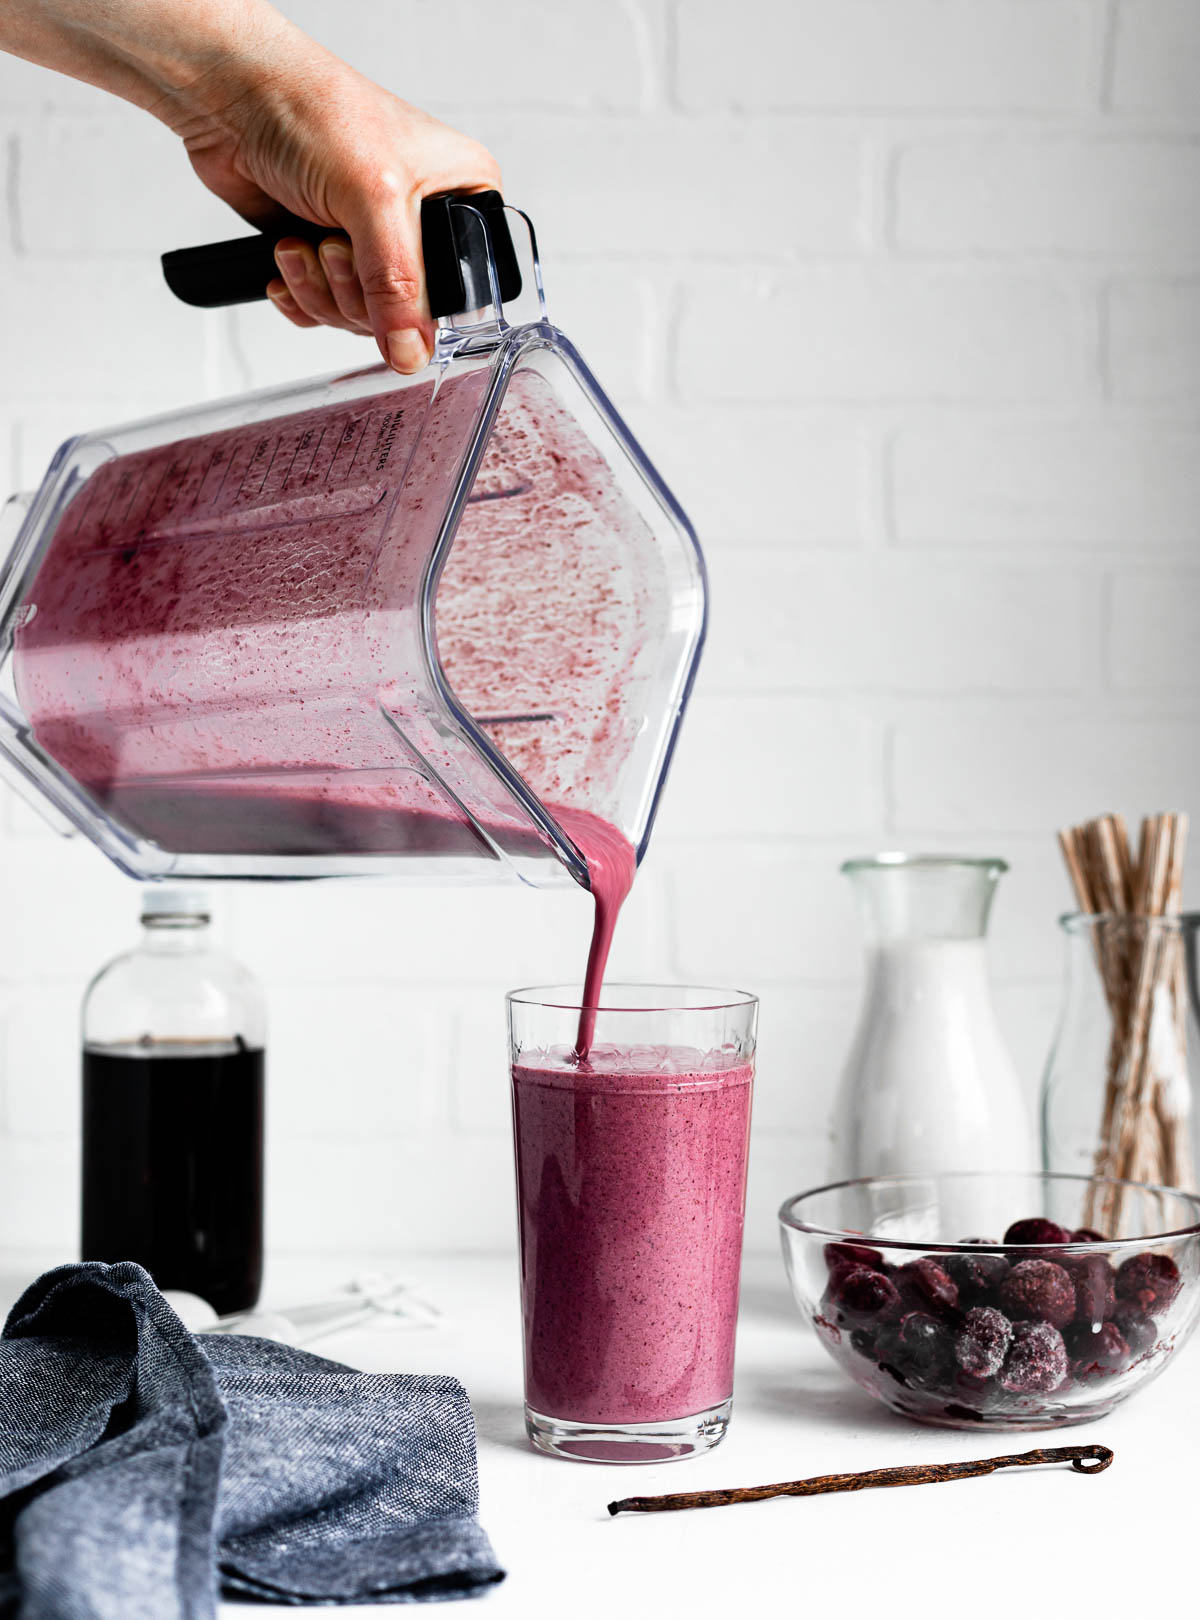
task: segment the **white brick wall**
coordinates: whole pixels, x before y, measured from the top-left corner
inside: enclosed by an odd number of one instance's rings
[[[542,235],[552,309],[620,400],[709,543],[715,596],[711,645],[656,836],[616,949],[616,974],[742,984],[764,994],[749,1241],[770,1248],[774,1204],[821,1173],[825,1115],[858,998],[859,930],[837,862],[873,845],[997,850],[1012,859],[994,917],[997,1005],[1032,1091],[1054,1014],[1060,960],[1053,918],[1068,899],[1050,834],[1057,823],[1104,808],[1200,807],[1200,572],[1200,9],[1193,0],[437,0],[374,5],[294,0],[285,10],[369,73],[489,142]],[[278,1252],[503,1247],[513,1231],[502,995],[510,985],[577,973],[589,921],[582,894],[322,887],[229,893],[225,936],[267,983],[273,1016],[269,1237]],[[0,482],[35,482],[54,444],[72,430],[369,357],[342,334],[296,334],[265,307],[201,315],[171,302],[158,280],[156,252],[228,228],[167,134],[97,93],[0,56]],[[86,977],[133,933],[132,889],[87,848],[59,843],[13,799],[0,832],[0,1248],[70,1253],[76,1228],[75,1017]]]

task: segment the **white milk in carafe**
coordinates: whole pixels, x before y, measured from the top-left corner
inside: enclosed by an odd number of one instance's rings
[[[836,1178],[957,1172],[1010,1172],[1037,1168],[1036,1142],[1029,1108],[1015,1067],[997,1023],[989,986],[985,932],[990,890],[1000,872],[944,860],[924,862],[908,859],[901,867],[875,868],[873,863],[848,863],[867,916],[869,932],[863,1006],[843,1072],[832,1124],[832,1173]],[[988,1208],[978,1186],[970,1200],[971,1220],[999,1230],[963,1231],[961,1237],[998,1235],[1023,1212]],[[923,1232],[892,1233],[919,1241]],[[943,898],[952,883],[963,892]]]

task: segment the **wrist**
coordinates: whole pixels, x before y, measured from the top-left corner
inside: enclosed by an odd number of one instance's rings
[[[212,124],[237,125],[241,114],[273,101],[280,86],[301,70],[305,57],[320,50],[265,0],[208,0],[187,18],[187,29],[157,36],[140,65],[148,93],[144,107],[186,139],[190,131]]]

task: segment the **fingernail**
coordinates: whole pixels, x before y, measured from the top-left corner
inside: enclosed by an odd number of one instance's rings
[[[349,249],[336,243],[323,243],[320,250],[320,256],[327,274],[333,279],[340,281],[349,281],[354,279],[353,258]]]
[[[401,374],[412,374],[424,368],[429,362],[429,351],[424,339],[418,331],[412,328],[387,334],[388,359],[391,366]]]
[[[276,287],[270,284],[267,289],[267,295],[276,306],[282,309],[295,308],[295,303],[286,287]]]
[[[300,282],[306,279],[307,271],[305,255],[298,250],[282,249],[277,249],[275,257],[281,271],[287,280],[291,282]]]

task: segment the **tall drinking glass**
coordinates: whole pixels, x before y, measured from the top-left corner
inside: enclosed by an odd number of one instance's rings
[[[587,1055],[577,1056],[581,1006],[576,986],[517,990],[508,996],[525,1352],[526,1429],[535,1448],[556,1456],[604,1462],[657,1462],[685,1457],[713,1447],[723,1437],[730,1416],[757,1015],[757,998],[742,992],[665,986],[607,985]]]

